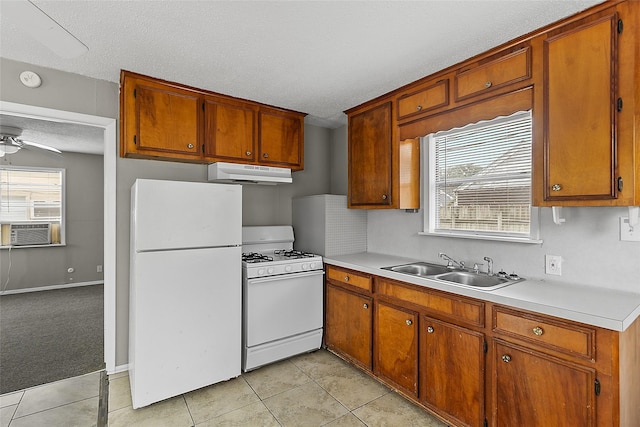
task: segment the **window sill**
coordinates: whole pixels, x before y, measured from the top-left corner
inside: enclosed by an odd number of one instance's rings
[[[67,245],[63,243],[55,243],[57,244],[35,245],[6,245],[0,246],[0,250],[12,250],[26,248],[42,248],[59,247],[63,247]]]
[[[475,235],[469,234],[448,233],[444,232],[419,232],[418,235],[428,236],[443,237],[480,240],[495,241],[515,243],[532,244],[542,244],[543,240],[539,239],[523,238],[518,237],[498,236]]]

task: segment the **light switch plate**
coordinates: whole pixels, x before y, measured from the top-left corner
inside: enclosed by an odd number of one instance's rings
[[[629,225],[629,218],[620,217],[620,241],[631,241],[640,242],[640,225],[635,226],[632,231]]]

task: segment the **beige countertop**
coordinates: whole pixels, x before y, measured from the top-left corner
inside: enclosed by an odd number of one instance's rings
[[[346,268],[456,294],[566,319],[622,332],[640,316],[640,294],[609,289],[570,284],[558,281],[534,280],[526,280],[501,288],[490,291],[467,287],[463,285],[457,285],[382,269],[384,267],[420,261],[415,259],[376,253],[365,252],[356,254],[325,257],[324,263]]]

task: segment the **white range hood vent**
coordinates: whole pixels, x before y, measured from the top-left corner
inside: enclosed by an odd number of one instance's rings
[[[287,168],[272,167],[256,165],[240,164],[220,162],[216,162],[208,165],[208,181],[244,184],[258,184],[271,185],[287,183],[292,183],[291,169]]]

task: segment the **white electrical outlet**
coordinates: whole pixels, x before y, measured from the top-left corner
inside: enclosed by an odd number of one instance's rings
[[[562,257],[554,255],[545,255],[545,273],[547,274],[560,276],[562,274],[561,271]]]
[[[101,265],[97,265],[97,267],[96,271],[99,273],[103,272],[103,266]]]
[[[640,242],[640,225],[634,226],[632,230],[629,224],[629,218],[620,217],[620,241],[633,241]]]

